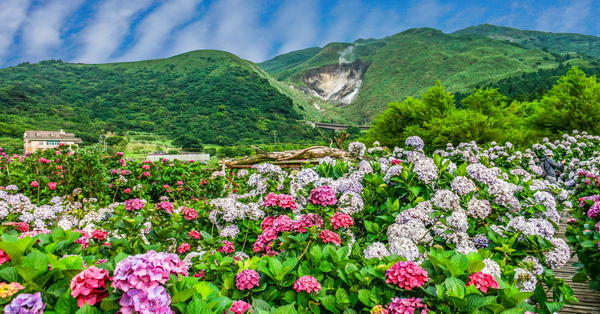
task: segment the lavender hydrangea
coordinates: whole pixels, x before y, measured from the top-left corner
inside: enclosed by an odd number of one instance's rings
[[[435,164],[432,158],[422,158],[414,162],[414,166],[413,170],[417,175],[420,180],[427,184],[431,184],[438,179],[438,169]]]
[[[410,136],[412,137],[408,137],[405,141],[405,145],[413,147],[416,150],[422,150],[424,147],[424,141],[418,136]]]
[[[468,178],[463,176],[458,176],[456,177],[455,177],[451,184],[451,187],[454,192],[461,196],[467,195],[468,193],[476,191],[476,186],[474,182]]]
[[[368,259],[373,258],[380,258],[391,255],[390,254],[384,243],[380,242],[375,242],[367,247],[363,252],[364,252],[364,257]]]
[[[44,309],[46,305],[43,303],[40,292],[32,294],[20,294],[13,299],[10,304],[6,305],[4,309],[4,314],[20,314],[25,313],[38,314],[42,314]]]

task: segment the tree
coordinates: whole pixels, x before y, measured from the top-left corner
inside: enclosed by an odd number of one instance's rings
[[[557,134],[563,132],[570,132],[574,130],[587,131],[597,135],[600,131],[600,93],[600,86],[595,76],[587,77],[585,73],[576,66],[563,75],[547,94],[544,95],[540,101],[534,103],[534,112],[529,119],[530,123],[536,128]]]
[[[489,87],[484,89],[475,89],[473,93],[463,99],[461,103],[465,109],[476,111],[490,117],[498,116],[502,110],[507,107],[508,98],[499,92],[497,88],[491,88]]]
[[[178,136],[172,143],[173,146],[180,147],[183,149],[191,151],[202,151],[203,147],[202,143],[198,138],[188,134],[185,134]]]
[[[123,149],[127,146],[128,142],[127,139],[121,136],[112,136],[114,137],[110,137],[106,138],[106,145],[110,146],[116,149]]]

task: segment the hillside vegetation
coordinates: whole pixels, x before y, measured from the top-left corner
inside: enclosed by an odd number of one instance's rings
[[[26,129],[54,129],[63,128],[76,133],[88,141],[96,141],[99,133],[109,131],[113,132],[132,131],[151,132],[174,138],[184,135],[193,135],[203,142],[224,145],[243,142],[258,143],[268,141],[276,131],[280,140],[295,142],[314,138],[310,127],[299,122],[303,117],[291,98],[281,93],[270,81],[266,74],[249,62],[228,53],[213,51],[197,51],[162,60],[99,65],[68,64],[57,61],[48,61],[37,64],[23,64],[16,67],[0,70],[0,108],[4,113],[0,119],[0,132],[17,137]]]

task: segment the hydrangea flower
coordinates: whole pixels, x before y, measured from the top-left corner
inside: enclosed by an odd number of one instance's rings
[[[324,206],[335,205],[337,201],[335,190],[331,187],[327,185],[324,185],[311,190],[310,195],[308,201],[313,204],[320,205]]]
[[[186,207],[183,207],[182,210],[183,215],[186,220],[192,220],[198,218],[198,213],[195,209]]]
[[[386,272],[386,282],[394,284],[404,289],[411,290],[411,289],[421,287],[429,280],[427,271],[415,263],[410,261],[400,261],[395,264],[389,269]]]
[[[248,290],[259,286],[260,284],[260,276],[258,272],[254,270],[248,269],[249,270],[244,270],[237,274],[236,277],[236,287],[240,290]]]
[[[241,300],[236,300],[238,301],[234,301],[232,305],[226,313],[229,314],[229,313],[238,314],[243,314],[247,312],[251,307],[251,305]]]
[[[422,302],[422,299],[418,298],[402,298],[395,297],[391,301],[386,307],[389,314],[396,314],[415,313],[428,314],[429,310],[426,304]]]
[[[167,201],[163,201],[156,204],[156,208],[159,210],[163,210],[168,213],[171,214],[174,212],[174,207],[172,203]]]
[[[306,275],[299,278],[295,281],[293,285],[294,289],[298,292],[304,291],[308,293],[316,293],[320,291],[321,290],[321,286],[317,279],[314,277],[307,275]]]
[[[4,309],[4,314],[20,314],[24,313],[33,314],[42,314],[44,309],[46,305],[43,303],[40,292],[32,294],[20,294],[11,301]]]
[[[226,254],[230,254],[235,252],[235,250],[234,243],[224,240],[225,241],[221,241],[221,242],[223,245],[217,249],[217,251]]]
[[[129,211],[139,210],[143,208],[145,205],[146,202],[147,201],[136,198],[132,199],[129,199],[125,201],[125,209]]]
[[[146,290],[132,289],[129,290],[123,294],[119,302],[121,306],[120,313],[127,314],[137,314],[174,313],[170,308],[171,298],[168,292],[163,286],[159,285],[160,286],[155,286]]]
[[[337,212],[336,212],[333,217],[330,218],[331,223],[334,229],[343,228],[349,228],[349,227],[354,225],[354,222],[351,216],[345,213]]]
[[[92,266],[78,274],[71,280],[70,287],[72,291],[71,294],[77,301],[79,307],[83,307],[86,303],[92,305],[96,304],[108,296],[107,282],[111,280],[108,272],[104,269],[100,269],[94,266]]]
[[[158,253],[152,250],[144,254],[140,254],[133,256],[129,256],[116,265],[114,273],[114,280],[112,286],[125,292],[131,289],[136,289],[145,291],[163,284],[168,280],[170,275],[175,275],[179,274],[187,276],[187,267],[176,254]]]
[[[319,234],[319,238],[325,243],[333,243],[337,245],[341,245],[341,240],[340,236],[336,233],[332,231],[328,230],[324,230]]]
[[[4,283],[0,283],[0,298],[4,298],[5,299],[10,297],[17,293],[19,291],[25,288],[24,286],[17,282],[8,283],[2,282]]]
[[[499,289],[499,285],[495,278],[487,273],[478,272],[469,276],[469,280],[466,286],[473,285],[479,290],[484,293],[488,293],[487,292],[489,288]]]
[[[6,252],[1,249],[0,250],[0,265],[1,265],[9,261],[10,261],[10,257]]]

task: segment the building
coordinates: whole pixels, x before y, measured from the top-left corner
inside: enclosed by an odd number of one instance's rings
[[[53,148],[57,146],[62,143],[62,144],[70,146],[73,145],[77,146],[77,144],[82,143],[82,140],[74,135],[74,133],[65,133],[62,129],[59,131],[25,131],[23,138],[24,140],[24,153],[32,153],[38,150],[44,150],[49,148]]]
[[[211,155],[202,153],[200,154],[191,154],[169,155],[147,155],[146,160],[156,162],[160,161],[164,159],[171,161],[175,160],[184,161],[208,161],[210,160],[210,156]]]

